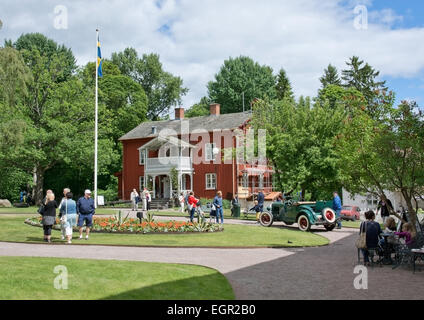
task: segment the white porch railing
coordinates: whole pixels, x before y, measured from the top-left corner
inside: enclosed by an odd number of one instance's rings
[[[190,157],[167,157],[163,158],[148,158],[146,162],[146,173],[165,173],[169,172],[173,168],[179,171],[188,171],[192,170],[192,163]]]

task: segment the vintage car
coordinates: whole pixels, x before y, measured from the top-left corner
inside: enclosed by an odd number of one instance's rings
[[[348,206],[348,205],[342,207],[341,216],[342,219],[347,220],[351,220],[353,221],[360,220],[360,215],[361,211],[359,207],[355,206]]]
[[[263,212],[260,216],[260,222],[263,227],[270,227],[275,222],[283,222],[287,225],[298,224],[298,228],[302,231],[310,231],[312,225],[321,225],[328,231],[332,231],[336,226],[336,214],[332,207],[332,201],[304,202],[291,200],[289,199],[282,203],[273,203],[270,211]]]

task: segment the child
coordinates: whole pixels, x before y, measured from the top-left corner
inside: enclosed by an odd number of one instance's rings
[[[399,236],[401,239],[405,239],[405,244],[407,245],[411,245],[414,241],[414,239],[415,235],[413,231],[412,226],[410,223],[405,223],[402,228],[402,232],[395,232],[394,234]]]

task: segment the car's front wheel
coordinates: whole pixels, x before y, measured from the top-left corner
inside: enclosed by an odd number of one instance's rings
[[[352,217],[352,221],[355,222],[357,219],[355,215]]]
[[[259,218],[259,220],[260,224],[265,227],[271,227],[273,223],[273,217],[271,213],[267,212],[262,212]]]
[[[306,232],[310,231],[311,227],[311,224],[307,216],[305,215],[300,215],[298,218],[297,223],[298,221],[298,227],[300,231]]]

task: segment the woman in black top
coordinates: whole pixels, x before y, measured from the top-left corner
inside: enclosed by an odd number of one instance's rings
[[[42,221],[44,232],[44,241],[51,243],[51,233],[54,223],[55,225],[56,213],[56,209],[58,206],[55,200],[55,197],[53,193],[49,193],[46,197],[44,208],[43,217]]]
[[[380,239],[379,237],[382,232],[381,229],[380,224],[374,221],[375,219],[375,214],[372,210],[365,213],[366,221],[362,222],[360,229],[360,234],[366,230],[366,243],[367,249],[361,249],[364,257],[364,261],[365,265],[370,265],[369,257],[369,253],[368,249],[374,249],[378,248],[378,246]]]

